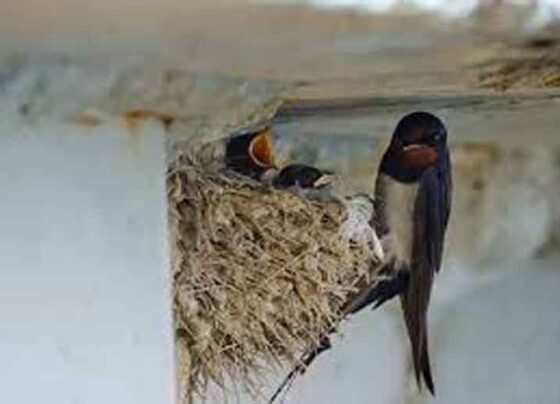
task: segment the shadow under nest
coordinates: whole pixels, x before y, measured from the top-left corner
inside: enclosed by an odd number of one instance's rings
[[[168,174],[173,270],[173,304],[180,403],[191,403],[194,397],[205,397],[209,386],[218,385],[226,398],[229,386],[239,387],[255,397],[262,397],[267,375],[291,365],[297,365],[303,352],[318,343],[322,336],[335,330],[343,319],[343,304],[365,284],[371,284],[380,274],[367,237],[347,238],[341,234],[349,215],[347,207],[343,202],[320,202],[309,200],[293,192],[282,191],[218,170],[206,170],[191,162],[182,162],[171,169]]]

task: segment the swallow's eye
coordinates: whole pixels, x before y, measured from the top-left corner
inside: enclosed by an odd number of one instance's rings
[[[443,137],[441,132],[436,132],[431,135],[432,140],[436,142],[439,142],[442,138]]]

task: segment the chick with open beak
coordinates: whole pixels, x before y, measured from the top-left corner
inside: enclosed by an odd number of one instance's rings
[[[272,141],[272,130],[270,126],[262,126],[255,129],[232,136],[226,143],[225,154],[225,162],[226,168],[240,174],[254,179],[258,181],[262,180],[263,176],[276,168],[274,157]]]
[[[332,173],[312,166],[294,163],[277,170],[274,154],[272,139],[272,128],[268,126],[264,126],[232,136],[226,143],[225,162],[227,169],[265,183],[271,183],[274,188],[281,189],[304,190],[323,190],[331,185],[335,177]]]

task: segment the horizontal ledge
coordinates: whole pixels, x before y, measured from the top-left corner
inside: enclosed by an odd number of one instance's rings
[[[457,109],[475,107],[483,109],[498,109],[515,105],[531,104],[537,102],[545,101],[560,100],[560,91],[521,92],[502,93],[498,94],[481,93],[459,94],[455,95],[445,94],[386,96],[356,97],[349,98],[301,99],[289,99],[284,102],[275,114],[273,121],[277,123],[295,118],[314,117],[330,117],[344,115],[357,115],[367,113],[384,112],[417,106],[423,109],[442,109],[453,108]]]

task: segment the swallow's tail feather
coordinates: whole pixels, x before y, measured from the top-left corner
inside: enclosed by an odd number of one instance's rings
[[[424,383],[430,392],[435,396],[435,390],[431,370],[428,349],[427,318],[427,313],[429,297],[431,287],[432,273],[425,271],[417,271],[411,273],[406,292],[401,295],[401,303],[404,314],[405,321],[411,345],[415,375],[419,386],[421,389],[423,379]],[[429,278],[419,279],[423,276],[427,276]]]
[[[421,370],[424,382],[426,386],[432,395],[435,396],[435,388],[432,376],[429,355],[428,350],[428,346],[427,333],[425,333],[425,340],[423,344],[423,349],[420,362]]]

